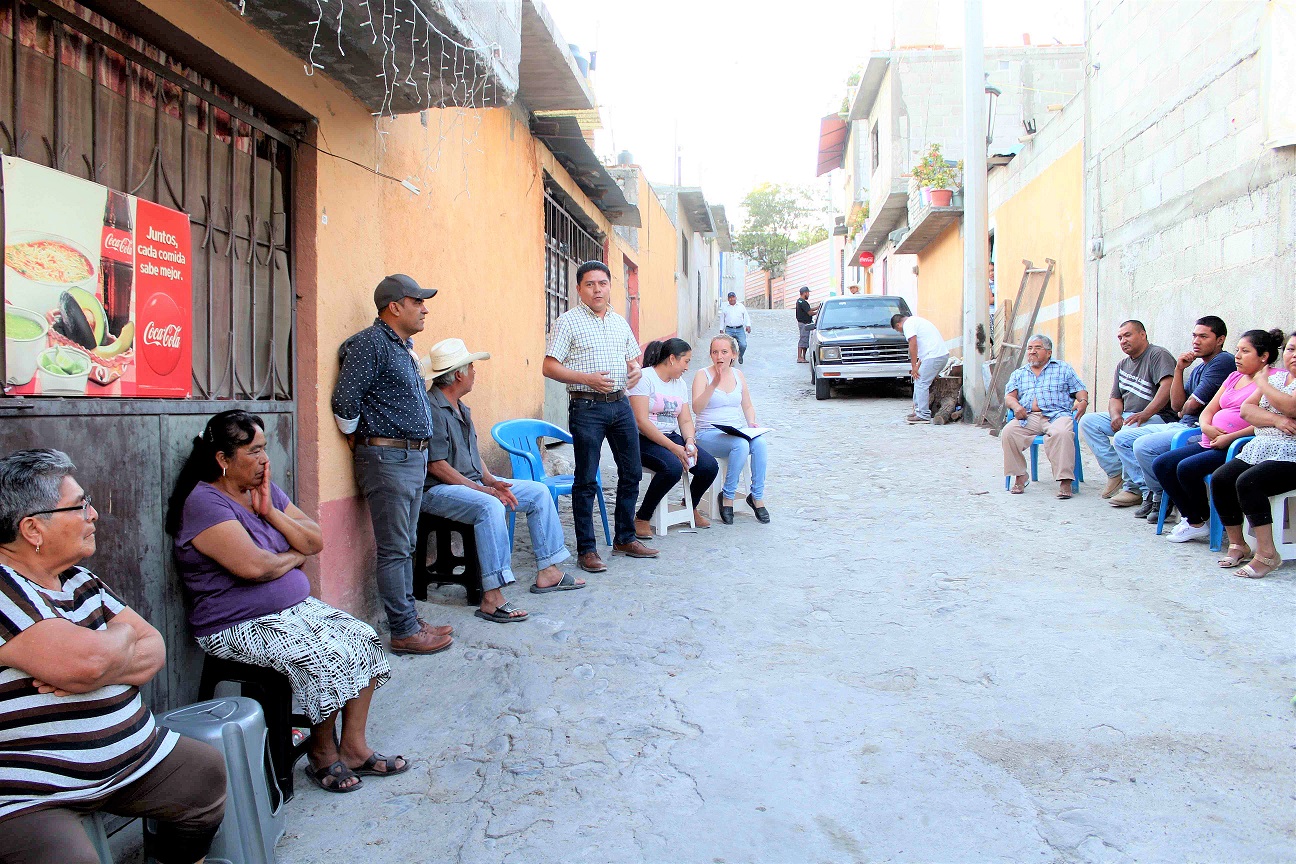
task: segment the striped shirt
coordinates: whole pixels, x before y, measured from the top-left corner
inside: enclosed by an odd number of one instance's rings
[[[1118,364],[1110,398],[1122,400],[1124,413],[1142,412],[1156,396],[1161,381],[1173,376],[1176,365],[1175,357],[1165,348],[1150,344],[1138,358],[1126,357]],[[1178,421],[1178,414],[1167,402],[1158,415],[1167,423]]]
[[[178,735],[158,728],[151,712],[144,705],[137,687],[117,683],[87,693],[62,696],[39,693],[32,685],[32,676],[16,668],[0,665],[0,820],[28,810],[103,797],[136,780],[160,763],[173,749]],[[126,605],[89,570],[75,566],[62,574],[63,591],[52,591],[38,585],[0,564],[0,643],[5,643],[44,619],[62,618],[93,630],[103,630]]]
[[[627,361],[636,359],[641,353],[636,339],[626,320],[609,308],[601,319],[583,302],[576,307],[561,315],[555,324],[547,356],[551,356],[568,369],[583,373],[609,372],[615,390],[624,390],[627,380]],[[596,392],[593,388],[578,384],[568,384],[567,391]]]

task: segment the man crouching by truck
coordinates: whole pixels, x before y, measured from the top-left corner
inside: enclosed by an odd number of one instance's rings
[[[913,384],[913,399],[914,411],[904,419],[910,423],[930,423],[932,418],[930,406],[930,391],[932,383],[948,361],[948,353],[944,339],[934,325],[924,318],[896,313],[891,319],[891,327],[906,336]]]

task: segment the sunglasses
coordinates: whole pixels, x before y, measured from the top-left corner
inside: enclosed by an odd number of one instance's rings
[[[82,517],[88,520],[91,506],[91,496],[86,494],[80,503],[64,507],[43,510],[30,513],[24,518],[37,516],[54,514],[64,512],[81,511]]]

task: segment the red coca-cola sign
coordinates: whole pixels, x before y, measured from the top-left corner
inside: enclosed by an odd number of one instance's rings
[[[136,389],[139,396],[186,396],[190,393],[192,366],[192,334],[191,307],[192,289],[190,223],[186,215],[140,199],[136,204],[135,249],[135,343],[139,360],[136,371]]]
[[[130,231],[111,228],[105,226],[102,231],[101,254],[102,258],[132,265],[134,258],[134,240]]]

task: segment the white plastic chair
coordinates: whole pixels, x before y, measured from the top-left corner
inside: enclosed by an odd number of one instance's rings
[[[667,536],[668,530],[671,526],[687,524],[696,530],[696,522],[694,516],[694,507],[690,499],[689,481],[692,475],[686,470],[682,476],[681,482],[683,487],[683,507],[671,507],[675,492],[674,487],[662,498],[654,512],[651,521],[655,535],[663,537]],[[644,473],[655,476],[655,472],[645,467]]]
[[[715,457],[719,465],[719,471],[715,480],[705,494],[703,498],[709,500],[709,504],[702,502],[699,508],[704,510],[713,522],[719,520],[719,512],[722,489],[727,472],[727,457]],[[735,497],[735,501],[741,501],[747,493],[743,491],[744,484],[750,490],[750,459],[745,461],[739,480],[739,487]]]
[[[1276,551],[1285,563],[1296,559],[1296,490],[1271,497],[1272,528]],[[1247,533],[1254,535],[1254,529],[1247,522]],[[1287,511],[1291,511],[1289,520]]]

